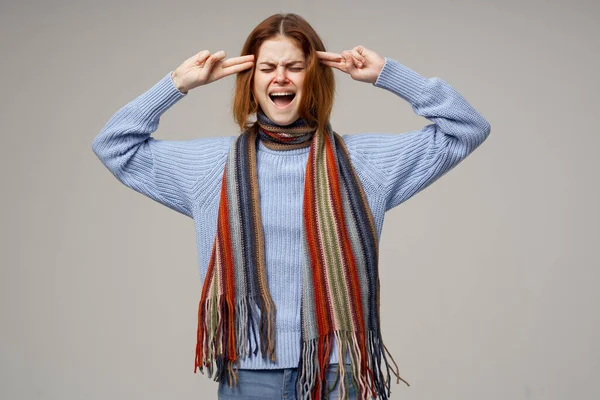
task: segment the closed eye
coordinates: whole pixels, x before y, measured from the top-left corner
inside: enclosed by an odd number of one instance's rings
[[[300,72],[304,69],[299,67],[295,67],[293,68],[289,68],[290,71],[295,72]],[[271,72],[275,69],[271,68],[263,68],[265,69],[260,69],[260,71],[265,72]]]

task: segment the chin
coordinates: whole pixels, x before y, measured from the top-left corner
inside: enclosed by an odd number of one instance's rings
[[[261,107],[263,113],[272,121],[276,124],[282,126],[290,125],[294,122],[299,118],[299,114],[297,110],[289,110],[286,112],[281,112],[281,110],[274,109],[271,107]]]
[[[283,126],[289,125],[296,121],[299,117],[298,115],[286,116],[282,116],[265,114],[269,117],[269,119],[278,125]]]

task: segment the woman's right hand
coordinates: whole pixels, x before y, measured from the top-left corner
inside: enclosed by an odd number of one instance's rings
[[[196,87],[207,84],[227,76],[247,69],[253,67],[254,63],[254,55],[249,55],[225,59],[226,55],[225,51],[219,51],[211,55],[209,51],[203,50],[183,62],[171,75],[174,84],[180,92],[185,93]]]

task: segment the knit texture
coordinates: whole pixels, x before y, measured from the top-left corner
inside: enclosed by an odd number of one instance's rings
[[[224,165],[232,141],[236,136],[204,138],[186,141],[156,140],[150,135],[158,129],[161,115],[186,95],[176,90],[169,71],[159,82],[116,112],[93,141],[93,150],[106,167],[125,185],[176,211],[193,218],[196,227],[198,260],[201,280],[204,281],[216,232],[220,190]],[[392,92],[409,103],[416,114],[433,122],[421,129],[402,134],[347,134],[342,136],[354,168],[360,180],[373,216],[378,240],[381,233],[385,212],[400,204],[427,187],[455,166],[481,144],[490,134],[490,125],[455,89],[440,78],[426,78],[396,61],[388,58],[374,85]],[[257,153],[257,171],[260,194],[260,207],[264,233],[266,266],[269,290],[277,310],[275,349],[276,361],[255,357],[247,358],[240,363],[241,369],[295,368],[300,357],[301,339],[300,307],[302,286],[302,206],[305,173],[309,147],[287,150],[269,149],[260,141]],[[329,363],[338,363],[338,351],[333,345]],[[190,355],[194,350],[190,340]]]

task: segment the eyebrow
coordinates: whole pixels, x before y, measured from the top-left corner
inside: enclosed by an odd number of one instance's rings
[[[303,64],[303,61],[297,60],[295,61],[290,61],[282,64],[285,66],[288,66],[300,63]],[[268,66],[273,66],[273,67],[277,66],[277,64],[269,61],[264,61],[258,64],[264,64]]]

